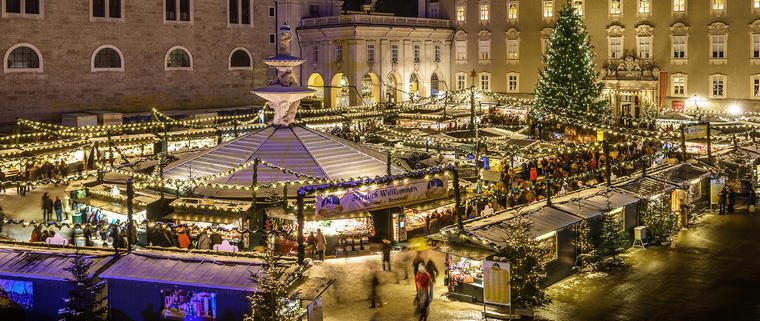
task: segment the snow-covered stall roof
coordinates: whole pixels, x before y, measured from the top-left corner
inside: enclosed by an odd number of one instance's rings
[[[78,254],[73,251],[65,249],[50,250],[35,248],[0,248],[0,276],[39,279],[61,281],[65,281],[72,276],[70,272],[63,269],[71,266],[73,259],[78,255],[85,255],[91,259],[92,265],[89,271],[91,276],[108,264],[114,256],[110,253],[102,252],[86,254],[82,253]]]
[[[300,173],[315,177],[331,179],[343,179],[368,176],[382,176],[386,174],[386,158],[383,154],[334,136],[298,126],[290,127],[269,127],[248,134],[210,149],[190,159],[172,164],[166,168],[165,177],[172,179],[187,179],[191,177],[197,178],[220,174],[252,160],[258,158],[271,164]],[[298,180],[296,176],[261,164],[258,168],[258,182],[261,183]],[[250,185],[252,178],[252,165],[228,175],[221,175],[210,181],[212,183]],[[392,173],[404,172],[402,168],[392,166]]]
[[[251,272],[256,273],[261,270],[261,261],[252,258],[215,256],[211,255],[147,252],[134,252],[121,258],[101,274],[101,278],[106,279],[137,281],[165,284],[193,286],[209,288],[244,291],[256,291],[256,282],[251,279]]]

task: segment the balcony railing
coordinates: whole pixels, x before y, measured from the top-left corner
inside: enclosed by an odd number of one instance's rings
[[[451,28],[450,21],[445,19],[433,19],[427,18],[405,17],[377,15],[365,15],[351,14],[349,15],[333,16],[314,18],[306,18],[301,20],[300,27],[312,27],[338,25],[352,25],[356,24],[375,25],[410,26],[417,27]]]

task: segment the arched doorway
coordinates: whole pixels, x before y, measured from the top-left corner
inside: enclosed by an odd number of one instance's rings
[[[324,100],[324,81],[322,76],[318,73],[312,73],[309,77],[307,83],[307,87],[316,91],[312,97],[312,98],[318,100]]]
[[[362,84],[361,91],[362,99],[366,105],[367,104],[373,105],[379,102],[380,94],[379,77],[375,74],[370,72],[365,75],[362,79]]]
[[[408,92],[410,97],[409,98],[413,100],[420,96],[420,89],[421,91],[420,84],[420,80],[419,76],[415,73],[413,73],[410,77],[409,86],[409,90]]]
[[[388,74],[386,81],[386,100],[390,103],[394,103],[398,102],[399,98],[398,91],[399,93],[399,87],[401,83],[401,80],[397,73],[392,72]]]
[[[347,107],[350,105],[349,90],[350,90],[348,77],[342,73],[338,73],[332,78],[331,85],[331,107]]]
[[[437,97],[439,94],[440,90],[439,85],[440,87],[440,82],[438,77],[436,73],[431,74],[431,85],[430,83],[431,91],[431,97]]]

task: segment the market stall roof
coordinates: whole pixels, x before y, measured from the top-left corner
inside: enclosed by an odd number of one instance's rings
[[[170,220],[174,220],[194,222],[202,222],[220,224],[232,224],[238,222],[242,219],[242,215],[220,214],[203,214],[181,213],[174,212],[162,217],[163,219]]]
[[[443,253],[447,253],[477,261],[482,260],[496,253],[495,251],[480,248],[471,246],[467,246],[452,244],[447,244],[436,247],[434,250]]]
[[[330,179],[344,179],[371,176],[381,176],[386,174],[385,155],[370,149],[337,137],[299,126],[287,127],[278,127],[270,126],[212,148],[192,158],[169,165],[165,172],[165,177],[172,179],[182,179],[215,176],[208,182],[226,184],[252,185],[252,165],[234,172],[235,167],[257,158],[279,167],[314,177]],[[300,177],[268,166],[258,165],[258,183],[289,181],[296,181]],[[393,166],[392,173],[401,173],[404,169]]]
[[[629,193],[638,197],[647,199],[675,189],[678,186],[666,182],[647,177],[639,177],[634,179],[630,180],[614,185],[615,188]]]
[[[71,250],[66,249],[48,250],[31,247],[4,247],[0,249],[0,276],[39,279],[61,281],[65,281],[72,275],[64,269],[71,266],[74,257],[78,255],[84,255],[90,258],[92,265],[88,271],[91,276],[108,264],[113,258],[113,253],[103,252],[93,252],[86,254],[82,253],[78,254]]]
[[[99,276],[104,279],[109,279],[177,285],[244,291],[248,292],[257,290],[256,282],[251,279],[251,273],[256,273],[261,270],[261,261],[256,259],[240,257],[228,257],[212,255],[175,253],[152,251],[136,251],[121,258]]]
[[[317,216],[313,208],[304,210],[304,219],[307,221],[324,221],[333,220],[350,219],[367,218],[372,217],[372,213],[365,211],[343,213],[333,216],[327,217]],[[293,221],[297,220],[296,214],[287,212],[281,207],[277,206],[271,207],[264,208],[267,216],[275,218]]]
[[[615,209],[638,202],[639,199],[623,192],[612,190],[608,191],[609,201],[602,188],[593,188],[594,193],[568,199],[555,200],[552,206],[576,216],[586,219],[598,216],[610,209]]]
[[[692,165],[684,164],[678,164],[652,173],[648,175],[654,178],[661,179],[672,183],[679,184],[702,178],[709,175],[709,171]]]
[[[490,247],[497,250],[506,246],[506,239],[509,232],[508,225],[510,221],[518,216],[524,216],[530,225],[530,233],[532,237],[536,238],[551,232],[556,231],[580,221],[581,219],[573,215],[564,212],[558,209],[547,206],[545,202],[541,202],[536,205],[503,211],[487,217],[477,218],[465,222],[464,226],[465,234],[470,237],[473,237],[479,240],[486,240]],[[455,225],[442,230],[445,232],[455,232],[457,228]]]

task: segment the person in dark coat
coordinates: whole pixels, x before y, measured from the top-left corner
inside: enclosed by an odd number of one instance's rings
[[[222,244],[223,240],[222,236],[221,235],[218,231],[219,230],[214,230],[211,235],[210,237],[211,241],[211,247],[213,248],[214,245],[217,245]]]
[[[204,228],[198,237],[197,248],[201,250],[210,250],[212,246],[210,237],[209,237],[207,232]]]
[[[53,201],[52,200],[47,192],[45,192],[42,197],[41,200],[41,207],[43,211],[43,221],[45,222],[49,222],[52,218],[53,205]]]
[[[62,202],[58,196],[56,196],[53,204],[53,208],[55,212],[56,216],[56,222],[61,222],[62,220],[62,215],[63,211]]]
[[[412,262],[413,271],[413,275],[417,275],[417,274],[419,270],[419,266],[422,264],[424,264],[424,262],[421,256],[421,252],[419,251],[418,250]]]
[[[387,271],[391,272],[391,265],[390,258],[391,254],[392,246],[390,241],[386,239],[383,240],[382,249],[382,253],[383,259],[382,261],[383,271],[386,271],[386,264],[387,266]]]
[[[736,200],[736,194],[734,190],[733,189],[729,189],[728,196],[728,212],[729,214],[733,214],[734,212],[734,207]]]
[[[427,271],[430,276],[430,281],[431,279],[429,290],[429,300],[432,301],[434,297],[434,288],[436,280],[436,278],[439,274],[439,270],[437,268],[435,264],[432,260],[428,260],[425,266],[425,270]]]
[[[726,214],[726,209],[728,193],[728,189],[725,185],[721,191],[720,190],[719,197],[719,214],[722,215]]]
[[[111,230],[109,234],[109,236],[112,240],[112,246],[115,248],[113,249],[117,249],[122,246],[121,245],[121,240],[119,232],[117,225],[113,224],[111,224]]]

